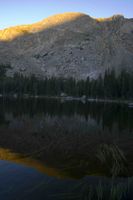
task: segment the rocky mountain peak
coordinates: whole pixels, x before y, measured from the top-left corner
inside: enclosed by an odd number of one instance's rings
[[[18,26],[5,29],[0,31],[0,63],[6,63],[10,64],[12,68],[7,71],[7,75],[11,76],[17,72],[27,76],[34,74],[37,76],[42,78],[54,76],[61,77],[69,77],[71,76],[77,79],[86,79],[87,77],[96,78],[100,73],[102,74],[108,68],[115,68],[116,71],[120,71],[123,67],[128,70],[132,70],[133,62],[133,19],[126,19],[120,15],[115,15],[109,18],[104,18],[95,19],[83,13],[64,13],[62,14],[54,15],[34,24]]]

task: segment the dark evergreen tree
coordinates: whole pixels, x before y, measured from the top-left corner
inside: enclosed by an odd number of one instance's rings
[[[79,80],[77,81],[73,78],[66,78],[68,79],[61,78],[57,78],[53,77],[48,79],[47,77],[43,80],[36,78],[34,74],[30,77],[26,77],[21,74],[15,74],[14,77],[6,77],[6,68],[8,67],[2,65],[1,67],[0,65],[0,94],[4,95],[4,96],[8,95],[13,95],[15,94],[20,97],[23,97],[23,95],[27,95],[34,96],[38,95],[53,96],[59,96],[63,93],[70,96],[75,96],[80,97],[84,95],[85,95],[89,98],[122,99],[132,99],[133,97],[133,73],[130,73],[124,70],[123,70],[117,75],[116,76],[115,70],[106,70],[104,75],[98,75],[100,76],[96,79],[97,80],[88,78],[85,80]]]

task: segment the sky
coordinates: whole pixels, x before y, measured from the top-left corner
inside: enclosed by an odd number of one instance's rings
[[[24,24],[29,24],[34,23],[40,21],[49,16],[60,13],[67,12],[80,12],[85,13],[91,16],[96,18],[103,17],[109,17],[115,14],[121,14],[128,18],[133,18],[133,0],[0,0],[0,29],[3,29],[12,26]]]

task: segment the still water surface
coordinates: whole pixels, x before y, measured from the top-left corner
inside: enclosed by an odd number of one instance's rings
[[[35,199],[40,200],[44,199],[48,200],[69,199],[93,199],[90,195],[94,196],[95,200],[100,195],[101,187],[105,196],[108,196],[109,190],[113,185],[119,186],[117,188],[121,190],[125,190],[125,193],[121,199],[133,199],[132,195],[133,157],[133,109],[123,104],[93,103],[84,103],[76,101],[70,102],[65,102],[58,100],[45,99],[41,100],[5,100],[1,99],[0,102],[0,187],[0,199],[5,200],[33,200]],[[96,194],[92,195],[93,191]],[[90,193],[90,187],[92,192]]]

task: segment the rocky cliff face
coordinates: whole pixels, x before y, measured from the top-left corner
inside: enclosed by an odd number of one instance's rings
[[[17,26],[6,29],[0,31],[0,64],[10,64],[12,68],[7,70],[7,75],[12,76],[15,72],[19,72],[27,76],[33,74],[41,78],[54,76],[61,77],[73,77],[77,79],[85,79],[89,76],[95,78],[101,73],[103,73],[108,68],[112,69],[113,67],[118,73],[123,68],[133,71],[133,19],[126,19],[122,16],[118,15],[105,19],[94,19],[87,15],[80,13],[65,13],[50,17],[40,22],[30,25]]]

